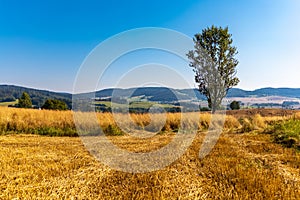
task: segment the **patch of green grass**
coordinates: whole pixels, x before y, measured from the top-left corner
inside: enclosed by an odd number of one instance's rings
[[[99,101],[95,102],[95,105],[98,106],[105,106],[109,108],[113,107],[116,108],[126,108],[127,104],[123,104],[107,101]],[[147,108],[151,107],[154,103],[148,102],[133,102],[129,104],[129,107],[132,108]]]
[[[118,126],[109,124],[103,131],[104,131],[105,135],[110,136],[119,136],[124,135],[124,134],[120,128]]]
[[[155,105],[159,106],[163,108],[171,108],[175,106],[168,104],[163,104],[152,102],[148,102],[144,101],[142,102],[132,102],[129,107],[132,108],[149,108]]]
[[[66,128],[60,129],[62,128],[47,127],[44,127],[40,128],[29,130],[29,133],[41,135],[53,136],[57,136],[61,137],[65,136],[70,137],[78,137],[78,135],[75,129],[70,128]]]
[[[300,150],[300,120],[295,119],[292,119],[285,121],[274,124],[268,132],[272,134],[275,142],[281,144],[286,147],[293,148]]]
[[[130,108],[149,108],[154,105],[158,105],[164,108],[168,108],[173,107],[175,106],[168,104],[159,104],[154,102],[142,101],[133,101],[135,102],[130,102],[129,105]],[[109,101],[97,101],[96,100],[95,105],[105,105],[107,107],[119,107],[121,108],[126,107],[126,104],[112,103]]]
[[[11,105],[14,105],[18,103],[18,100],[14,101],[8,102],[0,102],[0,106],[7,107]]]

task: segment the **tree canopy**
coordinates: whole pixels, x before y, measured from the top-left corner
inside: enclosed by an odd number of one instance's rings
[[[46,100],[46,101],[42,107],[42,109],[57,110],[67,110],[68,108],[67,104],[63,101],[55,99],[50,99]]]
[[[198,88],[200,92],[207,97],[208,104],[211,109],[213,113],[220,107],[222,100],[226,95],[229,89],[238,84],[239,80],[236,76],[236,67],[238,64],[238,60],[234,57],[238,53],[237,48],[232,45],[233,42],[232,37],[228,30],[228,27],[225,28],[212,26],[212,27],[202,30],[202,33],[196,34],[193,39],[194,43],[194,50],[189,51],[187,55],[190,60],[190,65],[195,73],[195,81],[199,84]]]
[[[23,92],[21,97],[19,98],[18,103],[18,107],[23,108],[32,108],[32,102],[30,97],[28,93],[24,92]]]
[[[229,106],[230,106],[231,110],[239,110],[240,108],[240,102],[236,101],[232,101]]]

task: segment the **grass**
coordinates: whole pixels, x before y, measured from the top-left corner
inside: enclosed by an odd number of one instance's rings
[[[300,120],[298,119],[290,119],[285,121],[279,122],[276,123],[267,130],[266,131],[272,134],[273,137],[275,142],[283,145],[290,148],[292,147],[295,148],[300,151]]]
[[[125,117],[121,114],[101,113],[96,114],[99,123],[110,140],[115,145],[130,152],[150,152],[161,148],[171,142],[175,133],[181,126],[188,127],[196,125],[198,132],[194,141],[185,154],[169,166],[154,172],[142,174],[127,173],[115,170],[96,161],[85,148],[79,137],[47,137],[51,136],[77,136],[72,111],[55,111],[11,108],[1,107],[0,112],[0,173],[0,199],[300,199],[300,156],[299,151],[300,113],[283,116],[262,116],[257,113],[248,116],[240,115],[227,115],[222,135],[210,154],[203,159],[199,159],[198,154],[204,136],[204,132],[208,129],[211,119],[210,113],[187,113],[183,125],[180,121],[181,113],[154,114],[152,119],[150,114],[131,114],[122,119],[126,126],[130,127],[133,123],[139,127],[141,132],[161,128],[160,134],[146,139],[136,138],[128,135],[118,128],[113,117]],[[82,128],[88,129],[92,127],[89,117],[89,113],[78,113],[84,121]],[[123,119],[132,119],[131,123]],[[160,121],[165,121],[162,126]]]
[[[73,120],[71,111],[52,111],[46,110],[26,109],[14,108],[0,107],[0,133],[5,134],[12,132],[15,133],[22,133],[37,134],[55,136],[76,136],[75,126]]]
[[[54,111],[46,110],[24,109],[0,107],[0,133],[5,134],[12,132],[15,133],[24,133],[57,136],[75,136],[77,135],[72,112],[70,111]],[[118,114],[114,115],[111,113],[97,113],[97,116],[99,123],[105,134],[112,135],[121,135],[126,133],[121,133],[115,121],[115,118],[120,118],[124,126],[129,127],[136,125],[142,130],[147,129],[151,130],[156,128],[160,128],[161,121],[165,120],[166,121],[161,128],[163,132],[176,131],[180,128],[181,122],[181,113],[154,114],[151,122],[151,115],[147,114],[139,114],[131,113],[129,117],[123,114]],[[210,121],[210,113],[205,113],[201,114],[195,113],[186,113],[185,115],[186,121],[190,121],[187,123],[196,123],[199,128],[199,131],[207,129]],[[78,116],[84,121],[81,125],[83,130],[90,130],[93,126],[90,120],[90,113],[78,113]],[[118,130],[115,132],[111,130]]]
[[[97,110],[101,112],[110,112],[113,110],[116,112],[126,112],[128,108],[130,112],[133,113],[147,113],[149,109],[153,106],[163,108],[171,112],[171,111],[174,112],[180,110],[180,108],[176,106],[169,104],[160,104],[152,102],[144,101],[134,101],[129,103],[129,105],[124,104],[120,103],[113,102],[107,101],[96,101],[95,104]]]
[[[270,142],[270,135],[262,134],[257,135],[251,134],[223,134],[212,152],[201,161],[198,157],[198,152],[204,135],[199,133],[187,152],[179,159],[166,168],[153,172],[142,174],[133,174],[114,170],[98,162],[86,151],[79,138],[55,137],[49,137],[29,135],[12,135],[0,136],[0,199],[140,199],[298,199],[300,192],[300,156],[291,149],[285,148],[280,145]],[[168,135],[157,135],[146,142],[138,141],[126,136],[109,138],[117,145],[125,149],[136,152],[150,151],[161,147],[170,141]]]
[[[187,117],[184,122],[184,126],[197,125],[198,129],[197,135],[193,142],[184,155],[167,167],[154,172],[139,174],[127,173],[115,170],[95,160],[85,148],[79,137],[47,137],[51,136],[77,136],[72,111],[56,111],[10,108],[0,107],[0,114],[0,171],[0,199],[300,199],[300,155],[297,151],[299,141],[300,123],[300,113],[287,116],[262,116],[256,113],[250,116],[244,116],[227,115],[222,135],[210,154],[203,159],[199,159],[198,154],[203,138],[211,120],[211,115],[207,113],[187,113]],[[160,121],[165,120],[162,129],[164,134],[159,134],[147,139],[137,138],[127,135],[118,128],[111,113],[98,113],[97,118],[104,131],[113,144],[125,150],[133,152],[150,152],[163,147],[172,141],[175,133],[180,127],[181,113],[155,114],[151,121],[151,116],[147,114],[131,114],[129,118],[143,130],[150,130],[160,126]],[[91,128],[89,113],[79,113],[84,121],[83,128]],[[133,125],[126,121],[125,125]]]
[[[102,129],[106,135],[126,135],[126,132],[130,132],[134,126],[136,130],[155,132],[161,133],[176,132],[183,126],[187,129],[190,127],[197,127],[198,131],[203,131],[207,130],[210,124],[211,117],[211,113],[185,113],[182,117],[181,113],[151,114],[145,114],[131,113],[130,115],[106,113],[97,113],[97,118]],[[0,133],[5,134],[12,133],[33,134],[53,136],[78,136],[74,122],[72,111],[58,111],[12,108],[4,107],[0,107]],[[299,148],[300,116],[300,112],[296,112],[292,115],[282,116],[267,116],[263,117],[259,114],[255,114],[251,116],[243,116],[227,115],[224,126],[224,131],[232,133],[244,133],[246,132],[271,133],[275,141],[289,147]],[[89,113],[77,113],[83,121],[81,125],[83,130],[87,130],[86,134],[92,129],[93,125],[91,122]],[[127,127],[121,130],[118,126]],[[120,119],[117,125],[116,119]]]
[[[0,106],[6,107],[14,105],[18,103],[18,100],[10,102],[0,102]]]
[[[157,103],[145,101],[134,101],[129,104],[130,109],[131,108],[149,108]],[[114,103],[116,102],[111,103],[110,101],[97,101],[96,100],[95,105],[100,105],[98,104],[102,105],[101,104],[106,106],[107,107],[126,107],[126,104]],[[159,104],[159,106],[168,108],[169,107],[174,107],[174,105],[168,104]]]

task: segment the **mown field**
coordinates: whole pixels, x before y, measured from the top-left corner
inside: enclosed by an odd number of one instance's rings
[[[210,120],[210,113],[201,114],[196,138],[184,155],[169,166],[158,171],[141,174],[127,173],[115,170],[97,161],[84,147],[79,137],[49,137],[53,136],[76,136],[76,131],[71,111],[56,111],[32,110],[9,108],[0,108],[0,170],[0,199],[300,199],[300,159],[299,148],[300,114],[295,112],[283,114],[266,115],[262,113],[255,112],[251,115],[238,115],[234,112],[227,115],[222,135],[211,153],[203,159],[198,159],[198,153]],[[111,114],[107,113],[97,115],[101,125],[110,139],[115,145],[132,152],[149,152],[160,148],[170,142],[180,125],[178,121],[180,115],[175,113],[168,114],[162,133],[147,139],[134,138],[118,130]],[[132,119],[142,127],[149,123],[149,116],[145,114],[132,114]],[[193,117],[200,115],[196,113],[189,113]]]
[[[0,106],[5,107],[12,106],[18,103],[18,100],[14,101],[8,102],[0,102]]]

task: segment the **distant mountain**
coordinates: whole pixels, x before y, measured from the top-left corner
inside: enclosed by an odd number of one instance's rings
[[[149,101],[166,102],[173,102],[179,100],[177,99],[184,100],[191,100],[191,97],[196,97],[203,100],[205,99],[205,97],[199,93],[199,91],[195,89],[175,89],[163,87],[141,87],[143,88],[139,88],[119,89],[120,88],[112,89],[107,89],[101,90],[96,92],[95,96],[98,98],[105,98],[113,96],[126,98],[129,97],[140,97]]]
[[[268,87],[270,88],[263,88],[252,91],[248,91],[236,88],[233,88],[229,90],[227,97],[257,97],[274,96],[278,96],[294,98],[300,98],[300,88],[274,88]]]
[[[97,98],[109,98],[113,95],[120,98],[132,97],[136,97],[149,101],[163,102],[165,103],[177,101],[177,99],[189,101],[196,100],[205,100],[206,98],[202,95],[201,95],[197,89],[175,89],[163,87],[143,87],[139,88],[135,88],[123,89],[118,88],[112,89],[107,89],[96,91],[95,96]],[[72,94],[68,93],[62,93],[36,89],[17,86],[11,85],[0,85],[0,102],[5,102],[14,101],[21,96],[23,92],[27,92],[31,97],[34,105],[38,106],[38,107],[42,106],[46,99],[57,99],[65,101],[71,108]],[[286,88],[263,88],[252,91],[248,91],[236,88],[233,88],[229,90],[227,97],[258,97],[275,96],[279,96],[293,98],[300,98],[300,89]],[[193,96],[196,96],[196,99],[192,99]]]
[[[144,95],[144,96],[148,97],[148,100],[153,101],[176,101],[176,96],[183,100],[190,100],[192,96],[196,96],[198,99],[205,100],[206,98],[196,89],[173,89],[161,87],[144,87],[142,88],[118,89],[107,89],[101,90],[96,92],[96,97],[102,98],[105,97],[112,96],[112,93],[119,94],[115,96],[119,96],[123,97],[130,96],[140,96]],[[263,88],[252,91],[243,90],[238,88],[233,88],[228,91],[227,97],[258,97],[275,96],[279,96],[293,98],[300,98],[300,89],[288,88]]]

